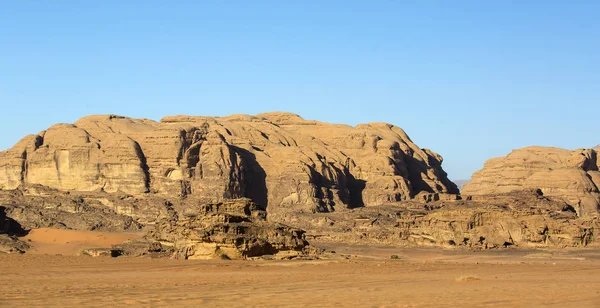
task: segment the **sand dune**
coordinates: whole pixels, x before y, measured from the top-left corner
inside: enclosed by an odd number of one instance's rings
[[[32,248],[27,254],[50,254],[77,255],[83,248],[100,248],[111,247],[112,245],[121,243],[128,240],[140,238],[144,233],[117,233],[105,232],[87,231],[67,230],[44,228],[30,230],[28,235],[23,238]]]

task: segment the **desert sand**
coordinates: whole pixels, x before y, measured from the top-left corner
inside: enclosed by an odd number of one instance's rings
[[[277,307],[323,307],[327,306],[362,307],[600,307],[600,251],[589,249],[547,250],[512,250],[469,251],[462,249],[421,248],[403,249],[394,247],[349,245],[314,243],[330,252],[325,259],[277,261],[263,260],[229,261],[221,260],[200,261],[119,257],[120,258],[75,256],[79,249],[105,245],[137,236],[134,234],[118,234],[42,229],[31,232],[27,239],[33,250],[23,255],[9,254],[0,255],[0,269],[2,273],[0,307],[50,306],[82,306],[93,307],[122,305],[130,306]]]
[[[96,248],[109,247],[112,245],[121,243],[127,240],[137,239],[143,236],[143,233],[127,233],[107,232],[68,230],[46,228],[32,229],[23,239],[32,245],[33,248],[27,254],[40,254],[53,255],[57,254],[66,255],[77,255],[83,248]]]

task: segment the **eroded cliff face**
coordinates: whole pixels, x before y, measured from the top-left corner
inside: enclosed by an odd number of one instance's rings
[[[487,161],[482,169],[473,174],[472,180],[463,187],[462,191],[463,195],[482,195],[502,193],[532,189],[540,189],[545,196],[550,196],[561,199],[573,207],[580,216],[593,216],[598,215],[600,208],[600,156],[597,149],[580,149],[573,151],[558,148],[540,147],[529,147],[516,150],[504,157],[494,158]]]
[[[390,124],[374,123],[359,125],[355,127],[304,120],[299,116],[287,113],[268,113],[255,116],[235,115],[224,117],[179,116],[165,117],[159,122],[108,115],[84,117],[73,124],[57,124],[38,134],[25,137],[11,149],[0,153],[0,189],[11,190],[25,184],[38,184],[62,190],[120,192],[138,196],[147,194],[184,197],[190,195],[211,202],[246,197],[267,210],[272,219],[290,212],[328,212],[339,209],[369,206],[410,199],[420,193],[458,193],[456,186],[449,180],[441,167],[442,157],[427,149],[422,149],[412,142],[403,130]]]
[[[322,213],[297,212],[286,216],[282,224],[266,219],[267,213],[249,199],[241,198],[219,202],[206,202],[191,195],[185,198],[171,198],[153,194],[139,197],[121,193],[60,191],[43,186],[26,184],[13,191],[0,190],[0,252],[25,252],[28,246],[17,237],[36,227],[117,232],[147,232],[144,238],[119,245],[88,250],[81,252],[94,256],[108,255],[113,256],[123,255],[196,259],[226,258],[231,259],[245,259],[269,255],[274,258],[308,258],[319,257],[320,249],[309,245],[307,241],[355,243],[361,245],[436,246],[477,249],[486,249],[510,247],[530,248],[599,247],[598,235],[600,217],[578,217],[573,208],[563,201],[542,195],[541,190],[525,190],[503,194],[473,196],[467,200],[414,200]]]

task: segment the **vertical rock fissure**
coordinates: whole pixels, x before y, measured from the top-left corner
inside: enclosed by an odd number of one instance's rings
[[[140,161],[140,167],[141,167],[144,174],[144,186],[147,192],[151,190],[151,179],[146,157],[141,147],[138,142],[130,138],[134,144],[135,150],[135,152],[137,156]]]

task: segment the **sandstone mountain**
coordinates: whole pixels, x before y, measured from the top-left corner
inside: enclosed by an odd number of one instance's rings
[[[136,195],[195,196],[213,202],[236,198],[247,197],[269,212],[270,218],[276,219],[289,212],[323,212],[411,199],[420,193],[458,193],[456,185],[449,180],[441,167],[442,157],[430,150],[418,148],[401,128],[385,123],[360,124],[355,127],[305,120],[295,114],[275,112],[256,115],[234,115],[226,117],[179,116],[164,117],[160,122],[109,115],[84,117],[73,124],[57,124],[38,134],[27,136],[10,149],[0,153],[0,189],[11,190],[25,184],[37,184],[62,190],[120,192]]]
[[[540,189],[544,195],[559,198],[571,205],[580,216],[598,215],[600,208],[600,157],[597,150],[591,149],[580,149],[573,151],[563,149],[546,147],[529,147],[513,151],[506,156],[488,160],[482,169],[473,174],[472,180],[463,187],[462,191],[463,195],[484,195],[510,192],[528,189]]]
[[[124,255],[202,259],[217,258],[242,259],[270,255],[276,258],[312,258],[323,253],[306,241],[316,241],[409,246],[449,246],[487,249],[505,247],[572,247],[595,246],[600,220],[592,215],[587,202],[593,202],[597,192],[584,178],[596,183],[597,153],[592,150],[570,151],[554,149],[554,154],[522,155],[505,162],[501,159],[489,170],[480,171],[464,189],[472,195],[462,200],[455,185],[441,168],[442,157],[430,150],[417,147],[401,129],[390,124],[376,123],[348,126],[309,121],[289,113],[268,113],[255,116],[201,117],[177,116],[155,121],[114,116],[89,116],[71,124],[57,124],[38,134],[25,137],[11,149],[0,153],[0,252],[24,252],[30,247],[18,238],[29,230],[37,228],[113,231],[143,231],[145,238],[112,247],[89,249],[81,253],[97,256]],[[526,179],[542,171],[556,170],[565,170],[543,182],[545,175],[528,185]],[[563,180],[570,173],[579,174],[580,178]]]

